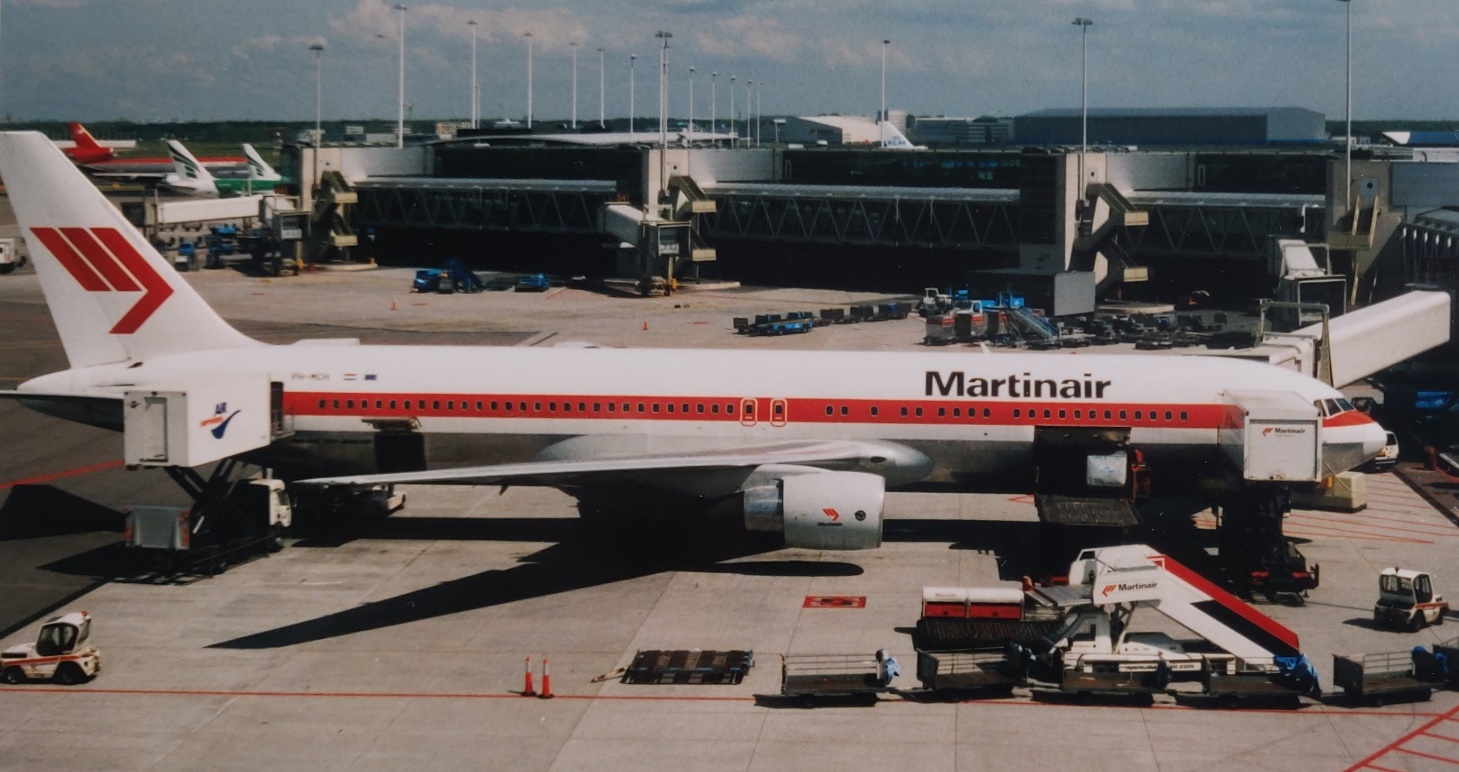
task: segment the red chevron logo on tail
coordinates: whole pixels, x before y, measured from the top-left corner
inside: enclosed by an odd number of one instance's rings
[[[142,296],[112,327],[110,334],[133,334],[143,325],[173,292],[172,288],[116,228],[43,227],[30,229],[32,233],[87,292],[143,292]]]

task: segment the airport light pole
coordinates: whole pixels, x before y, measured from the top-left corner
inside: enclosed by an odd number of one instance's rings
[[[572,62],[572,85],[571,94],[572,98],[571,121],[571,129],[577,130],[577,91],[578,81],[577,77],[578,71],[578,42],[571,42]]]
[[[1351,153],[1353,143],[1352,128],[1352,40],[1351,13],[1352,5],[1351,0],[1338,0],[1346,5],[1346,125],[1344,142],[1345,146],[1345,165],[1344,206],[1345,210],[1351,210],[1351,190],[1352,186]]]
[[[710,133],[712,134],[716,131],[717,115],[717,71],[712,71],[711,76],[711,110]],[[711,136],[711,143],[714,141]]]
[[[398,69],[398,109],[397,132],[397,148],[403,147],[405,105],[404,94],[404,48],[405,26],[405,12],[409,9],[403,4],[397,4],[394,9],[400,11],[399,30]]]
[[[478,128],[478,113],[479,115],[477,76],[477,23],[473,20],[468,20],[467,24],[470,28],[471,36],[471,96],[470,100],[471,118],[471,128]]]
[[[696,68],[692,66],[688,68],[688,123],[686,133],[686,145],[692,144],[693,123],[694,115],[694,101],[693,97],[694,85],[694,75]]]
[[[660,155],[661,166],[660,185],[661,194],[667,194],[667,117],[668,103],[667,80],[668,61],[667,53],[672,33],[660,30],[654,36],[662,40],[659,88],[659,109]]]
[[[763,115],[761,109],[761,99],[765,85],[762,81],[755,93],[756,132],[756,147],[761,146],[762,134]]]
[[[1081,144],[1079,166],[1079,175],[1080,179],[1077,190],[1083,190],[1085,183],[1085,167],[1088,142],[1087,133],[1087,29],[1095,23],[1090,19],[1078,16],[1072,23],[1081,29]]]
[[[746,117],[746,143],[747,147],[752,146],[753,134],[753,128],[750,124],[753,113],[753,90],[754,82],[751,78],[746,80],[747,90],[747,94],[745,103]]]
[[[885,123],[888,119],[887,112],[886,87],[886,74],[887,52],[891,41],[883,38],[882,42],[881,71],[881,98],[879,123],[879,131],[880,143],[882,147],[886,147],[886,134]]]
[[[600,46],[597,50],[600,56],[600,129],[606,128],[605,115],[605,49]]]
[[[637,56],[636,54],[630,54],[630,89],[629,128],[630,142],[634,131],[634,114],[635,110],[634,103],[634,73],[635,71],[634,66]]]
[[[730,86],[731,102],[729,110],[730,120],[731,148],[737,147],[737,140],[735,102],[735,86],[736,76],[730,76]]]
[[[319,156],[322,134],[322,54],[325,49],[324,42],[317,42],[310,45],[309,49],[314,55],[316,67],[316,121],[313,139],[313,176],[311,180],[311,189],[317,183],[319,175]]]
[[[527,40],[527,51],[528,55],[527,62],[527,103],[526,126],[529,132],[532,128],[533,120],[533,36],[532,32],[528,31],[523,35]]]

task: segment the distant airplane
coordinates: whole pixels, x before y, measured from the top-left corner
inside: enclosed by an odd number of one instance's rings
[[[1216,357],[885,352],[265,344],[243,335],[222,319],[125,218],[39,133],[0,133],[0,170],[70,367],[24,381],[4,397],[60,418],[121,430],[125,411],[154,410],[128,394],[184,393],[229,414],[221,423],[178,418],[176,440],[160,441],[134,426],[126,441],[196,449],[201,460],[243,456],[289,480],[340,488],[420,484],[547,486],[575,495],[583,516],[624,530],[649,528],[655,514],[672,529],[721,507],[742,516],[746,529],[781,532],[788,546],[827,550],[872,548],[881,544],[884,494],[889,489],[1030,493],[1041,472],[1119,489],[1139,479],[1182,499],[1223,489],[1272,503],[1278,535],[1285,482],[1252,487],[1231,473],[1228,432],[1248,426],[1236,395],[1268,405],[1264,414],[1294,423],[1263,430],[1331,476],[1372,459],[1386,444],[1385,430],[1324,383],[1281,367]]]
[[[270,190],[282,180],[281,175],[259,155],[252,145],[245,143],[243,147],[247,161],[246,169],[237,174],[221,171],[215,175],[177,140],[169,140],[167,144],[173,160],[174,172],[164,178],[159,184],[161,188],[186,195],[200,197],[227,197],[250,194],[254,192]]]
[[[153,157],[115,158],[112,149],[100,146],[80,123],[71,123],[71,130],[75,148],[65,150],[66,154],[85,169],[92,177],[133,181],[162,180],[175,171],[173,157]],[[248,164],[248,158],[237,156],[214,156],[197,159],[201,166],[213,170],[237,169]],[[83,147],[93,147],[106,154],[102,155],[93,151],[83,151]],[[91,152],[91,156],[83,158],[77,152]]]
[[[174,171],[163,178],[158,187],[172,192],[195,197],[213,198],[219,196],[219,189],[212,174],[178,140],[167,140]]]
[[[83,125],[77,122],[73,122],[68,125],[73,146],[69,148],[64,148],[63,152],[76,163],[84,165],[108,161],[114,158],[115,152],[113,148],[100,145]]]
[[[882,133],[882,148],[892,150],[928,150],[926,145],[913,145],[896,126],[886,121],[881,121],[879,125]]]
[[[219,195],[226,196],[247,195],[271,190],[282,181],[282,176],[269,164],[261,156],[251,144],[244,143],[243,148],[247,162],[246,173],[240,174],[242,169],[223,171],[213,175],[214,183]]]

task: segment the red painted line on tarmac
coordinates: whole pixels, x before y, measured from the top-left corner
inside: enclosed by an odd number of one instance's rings
[[[1428,759],[1445,762],[1450,764],[1459,765],[1459,759],[1453,759],[1400,747],[1394,749],[1396,752],[1409,754],[1415,756]]]
[[[1344,516],[1357,518],[1359,522],[1393,522],[1438,529],[1449,534],[1455,533],[1455,529],[1452,523],[1443,522],[1431,523],[1416,522],[1410,518],[1389,517],[1365,515],[1358,513],[1351,513]],[[1426,506],[1424,510],[1414,512],[1415,515],[1429,514],[1433,512],[1432,507]],[[1332,516],[1332,512],[1325,515]]]
[[[1423,736],[1433,738],[1444,740],[1455,743],[1459,743],[1459,738],[1456,738],[1431,732],[1425,732]]]
[[[525,697],[518,692],[492,693],[326,692],[257,691],[190,689],[93,688],[36,685],[32,686],[0,686],[0,694],[146,696],[201,697],[319,698],[333,699],[534,700],[539,698]],[[1459,706],[1445,713],[1404,712],[1316,707],[1305,707],[1297,709],[1263,708],[1242,708],[1228,712],[1293,717],[1333,715],[1412,719],[1429,717],[1433,720],[1393,744],[1398,744],[1452,716]],[[554,693],[554,699],[586,701],[649,702],[755,702],[756,696],[731,696],[599,695]],[[1090,706],[1043,701],[967,699],[958,703],[994,706],[1045,708],[1086,708]],[[1194,711],[1198,708],[1185,705],[1150,705],[1146,706],[1107,704],[1097,707],[1168,711]],[[915,701],[886,699],[879,702],[886,704],[916,705]],[[1370,757],[1378,758],[1386,748]],[[780,695],[765,695],[776,699]]]
[[[76,476],[123,467],[124,460],[115,460],[77,468],[55,473],[0,483],[0,491],[22,485],[30,485],[41,484],[68,477]]]
[[[1398,770],[1379,766],[1370,764],[1366,767],[1373,770],[1377,772],[1405,772],[1402,770]]]
[[[1383,528],[1387,531],[1410,533],[1439,538],[1453,538],[1459,535],[1451,527],[1441,531],[1427,530],[1389,526],[1374,526]],[[1288,519],[1298,519],[1328,526],[1345,528],[1352,527],[1361,527],[1365,524],[1360,522],[1356,523],[1337,519],[1330,519],[1308,515],[1288,515]]]
[[[1444,721],[1449,719],[1459,710],[1459,706],[1456,707],[1436,716],[1430,721],[1404,735],[1348,768],[1345,772],[1355,772],[1369,765],[1374,761],[1412,739],[1425,732]],[[1417,714],[1394,714],[1412,716]]]
[[[1361,539],[1385,542],[1409,544],[1434,544],[1430,541],[1363,534],[1357,534],[1336,529],[1327,532],[1311,530],[1291,529],[1283,529],[1287,535],[1320,538],[1346,538]]]

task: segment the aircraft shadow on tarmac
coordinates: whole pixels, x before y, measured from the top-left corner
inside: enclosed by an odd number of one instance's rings
[[[779,540],[722,523],[702,523],[703,527],[644,529],[603,534],[586,527],[578,518],[447,518],[415,517],[376,521],[338,538],[320,537],[296,545],[320,547],[340,543],[339,539],[456,539],[555,542],[511,567],[486,571],[312,619],[213,644],[212,648],[265,649],[288,647],[478,609],[672,571],[769,576],[843,577],[860,575],[864,570],[849,560],[828,561],[794,560],[734,561],[779,550]],[[1077,549],[1128,540],[1133,535],[1109,530],[1059,529],[1038,522],[888,520],[885,539],[889,542],[947,542],[951,549],[971,549],[997,554],[1002,578],[1015,581],[1023,577],[1064,574]]]
[[[123,532],[125,514],[48,485],[18,485],[11,488],[3,506],[0,506],[0,540],[8,540],[98,532]]]
[[[855,576],[864,572],[859,566],[848,562],[783,560],[730,562],[779,549],[774,539],[723,528],[692,529],[671,533],[594,534],[575,518],[462,520],[408,517],[394,524],[387,520],[369,527],[369,538],[470,538],[487,540],[558,541],[524,558],[514,567],[486,571],[306,621],[213,644],[211,648],[238,649],[267,649],[293,646],[478,609],[672,571],[770,576],[821,577]]]

